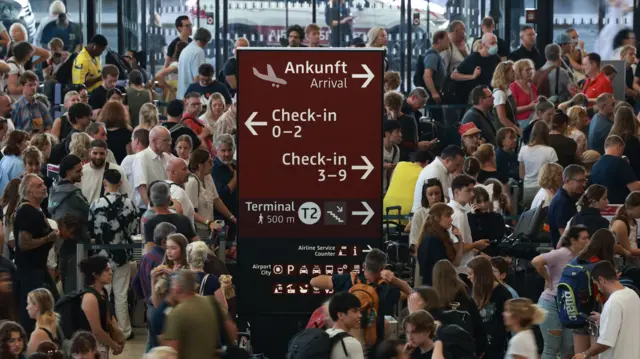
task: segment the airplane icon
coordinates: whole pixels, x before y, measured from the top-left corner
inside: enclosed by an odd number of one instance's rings
[[[253,71],[254,75],[259,78],[265,81],[271,82],[273,87],[277,88],[281,85],[286,85],[287,81],[276,76],[274,71],[271,65],[267,64],[267,75],[260,73],[254,66]]]

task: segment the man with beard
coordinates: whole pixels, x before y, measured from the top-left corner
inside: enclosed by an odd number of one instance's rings
[[[62,160],[59,166],[59,174],[61,181],[55,186],[51,190],[48,210],[54,220],[61,220],[66,215],[74,216],[78,222],[78,227],[72,238],[64,241],[59,253],[59,267],[63,285],[63,289],[65,293],[69,293],[77,289],[77,265],[76,255],[78,242],[88,243],[90,240],[88,233],[89,205],[81,190],[75,185],[81,182],[82,176],[82,160],[78,157],[74,155],[67,155]]]
[[[122,168],[114,163],[106,162],[107,150],[107,142],[101,139],[95,139],[91,142],[90,155],[90,161],[82,167],[82,176],[84,179],[80,184],[80,188],[82,193],[89,203],[91,203],[104,196],[104,189],[103,182],[105,172],[110,169],[118,170],[122,177],[122,184],[117,191],[121,194],[127,194],[131,191],[131,187],[126,177]]]
[[[234,140],[232,136],[228,134],[219,135],[215,140],[214,145],[216,149],[216,155],[211,173],[214,180],[219,197],[232,215],[226,219],[222,213],[215,211],[214,216],[217,219],[225,219],[229,221],[229,238],[233,241],[235,234],[235,228],[236,220],[235,215],[237,212],[238,199],[237,190],[237,171],[234,163],[232,163],[235,147]]]

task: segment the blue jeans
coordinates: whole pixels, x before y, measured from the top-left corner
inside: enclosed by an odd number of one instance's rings
[[[556,359],[559,353],[561,359],[570,358],[573,356],[573,335],[570,330],[563,327],[558,317],[557,305],[555,301],[550,301],[541,296],[538,305],[538,306],[546,310],[547,314],[544,322],[540,324],[540,328],[544,341],[544,345],[541,359]],[[550,333],[552,331],[558,331],[555,336]]]

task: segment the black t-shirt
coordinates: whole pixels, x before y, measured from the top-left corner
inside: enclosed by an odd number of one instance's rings
[[[558,134],[550,134],[548,139],[549,141],[549,146],[554,149],[558,157],[558,163],[565,168],[570,165],[577,163],[576,158],[577,145],[575,141],[571,138],[564,135]]]
[[[629,89],[633,90],[634,74],[633,69],[629,66],[626,70],[625,78],[626,86]],[[635,98],[627,96],[625,96],[625,101],[632,105],[635,109]],[[637,69],[636,72],[637,74]]]
[[[402,138],[402,142],[400,146],[400,161],[409,161],[409,154],[417,150],[418,128],[414,117],[404,114],[403,114],[397,118],[401,126]]]
[[[131,141],[132,131],[126,128],[118,128],[120,129],[107,130],[107,141],[108,147],[113,153],[116,160],[117,164],[120,164],[127,155],[126,145],[132,142]]]
[[[479,85],[490,86],[490,85],[495,69],[500,62],[500,58],[496,55],[492,55],[485,57],[481,56],[478,52],[474,52],[464,59],[457,68],[457,70],[460,74],[471,75],[474,73],[476,67],[480,67],[481,71],[480,75],[475,80],[465,81],[460,81],[456,82],[459,89],[462,92],[458,94],[460,100],[464,99],[466,104],[468,95],[472,89]]]
[[[103,86],[99,86],[91,92],[89,99],[89,104],[92,108],[93,110],[100,109],[103,107],[107,100],[106,98],[108,90]]]
[[[624,156],[626,156],[633,170],[636,175],[636,178],[640,178],[640,141],[637,136],[628,136],[625,140]]]
[[[226,76],[236,76],[236,81],[237,79],[237,59],[234,57],[230,57],[225,63],[223,69],[223,75]],[[227,88],[228,89],[231,96],[235,96],[236,90],[232,89],[226,81],[225,81]]]
[[[417,250],[417,259],[420,266],[421,274],[423,278],[423,284],[431,286],[432,284],[432,272],[433,268],[437,262],[444,259],[448,259],[445,246],[441,239],[434,235],[429,234],[425,234]]]
[[[467,215],[473,242],[485,239],[492,241],[498,240],[498,241],[502,240],[506,232],[504,220],[500,214],[493,212],[487,213],[468,213]],[[498,244],[493,244],[481,252],[492,257],[500,255],[500,249],[498,248]]]
[[[426,352],[421,352],[423,351],[419,348],[416,348],[412,353],[410,357],[410,359],[431,359],[433,354],[433,348],[430,350]]]
[[[479,311],[483,321],[485,332],[487,334],[488,344],[485,355],[486,358],[503,358],[506,352],[507,340],[508,336],[503,319],[504,303],[508,300],[513,298],[510,293],[503,285],[498,285],[493,290],[489,302],[484,308],[480,308]]]
[[[208,101],[210,97],[213,93],[220,93],[225,99],[227,105],[232,104],[232,99],[230,95],[227,87],[223,84],[217,81],[213,81],[212,83],[207,86],[203,86],[199,83],[191,83],[184,94],[188,94],[194,92],[198,93],[205,97]]]
[[[511,53],[508,59],[515,62],[522,59],[529,59],[533,61],[536,69],[539,69],[545,65],[546,61],[544,57],[540,53],[536,47],[534,46],[531,51],[527,50],[524,46],[520,46],[518,49]]]
[[[178,37],[177,36],[174,40],[173,39],[169,45],[168,44],[166,56],[171,57],[173,57],[175,52],[175,48],[178,43],[178,42],[183,41]],[[188,38],[188,43],[192,42],[192,38]]]
[[[29,232],[33,238],[41,238],[46,236],[52,231],[42,211],[29,204],[25,203],[17,209],[14,219],[14,234],[16,246],[16,255],[15,262],[18,268],[22,267],[36,269],[47,269],[47,260],[49,252],[54,242],[47,243],[35,249],[24,251],[20,249],[19,232],[24,231]]]
[[[487,180],[493,178],[498,180],[503,184],[507,184],[509,179],[508,175],[504,172],[494,171],[489,171],[481,170],[477,178],[477,182],[480,183],[484,184]]]
[[[623,204],[630,192],[627,185],[638,180],[630,164],[623,158],[604,154],[594,165],[591,172],[590,180],[592,184],[599,184],[604,186],[608,189],[607,193],[610,204]]]
[[[177,155],[175,152],[175,145],[178,138],[183,135],[187,135],[192,138],[193,148],[194,149],[200,148],[201,142],[199,138],[195,132],[188,127],[183,125],[173,131],[170,130],[175,126],[179,123],[171,122],[166,122],[162,125],[171,131],[170,133],[172,140],[172,154]]]
[[[153,233],[156,226],[157,225],[163,222],[167,222],[172,224],[177,227],[177,232],[185,236],[190,242],[196,235],[191,220],[187,217],[183,215],[175,213],[170,214],[158,214],[149,219],[144,225],[144,229],[145,243],[153,242]]]

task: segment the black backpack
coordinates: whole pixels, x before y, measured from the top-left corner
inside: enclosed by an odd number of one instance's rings
[[[420,54],[417,59],[415,72],[413,78],[413,82],[416,87],[422,87],[426,89],[426,85],[424,79],[424,61],[425,57],[424,56]]]
[[[344,332],[339,333],[332,337],[327,334],[325,330],[318,328],[310,328],[308,329],[304,329],[293,337],[289,344],[286,359],[330,359],[333,346],[339,342],[340,342],[343,348],[345,355],[348,356],[347,350],[345,345],[343,339],[350,336],[348,333]]]
[[[72,72],[75,60],[79,53],[72,53],[66,61],[61,65],[56,73],[55,77],[57,82],[62,84],[69,85],[72,83]]]
[[[475,338],[468,332],[458,325],[443,325],[437,329],[436,334],[437,338],[443,343],[445,357],[459,359],[475,359]]]
[[[444,310],[440,315],[439,320],[446,326],[451,325],[455,325],[460,327],[466,331],[470,333],[474,333],[474,324],[471,316],[469,312],[464,310],[456,309],[452,309],[448,310]]]
[[[84,294],[88,292],[87,288],[82,290],[75,291],[61,297],[55,304],[54,311],[60,315],[60,319],[61,328],[65,338],[71,338],[75,332],[81,329],[87,329],[80,327],[80,324],[84,322],[82,318],[84,314],[81,308],[82,299]]]

